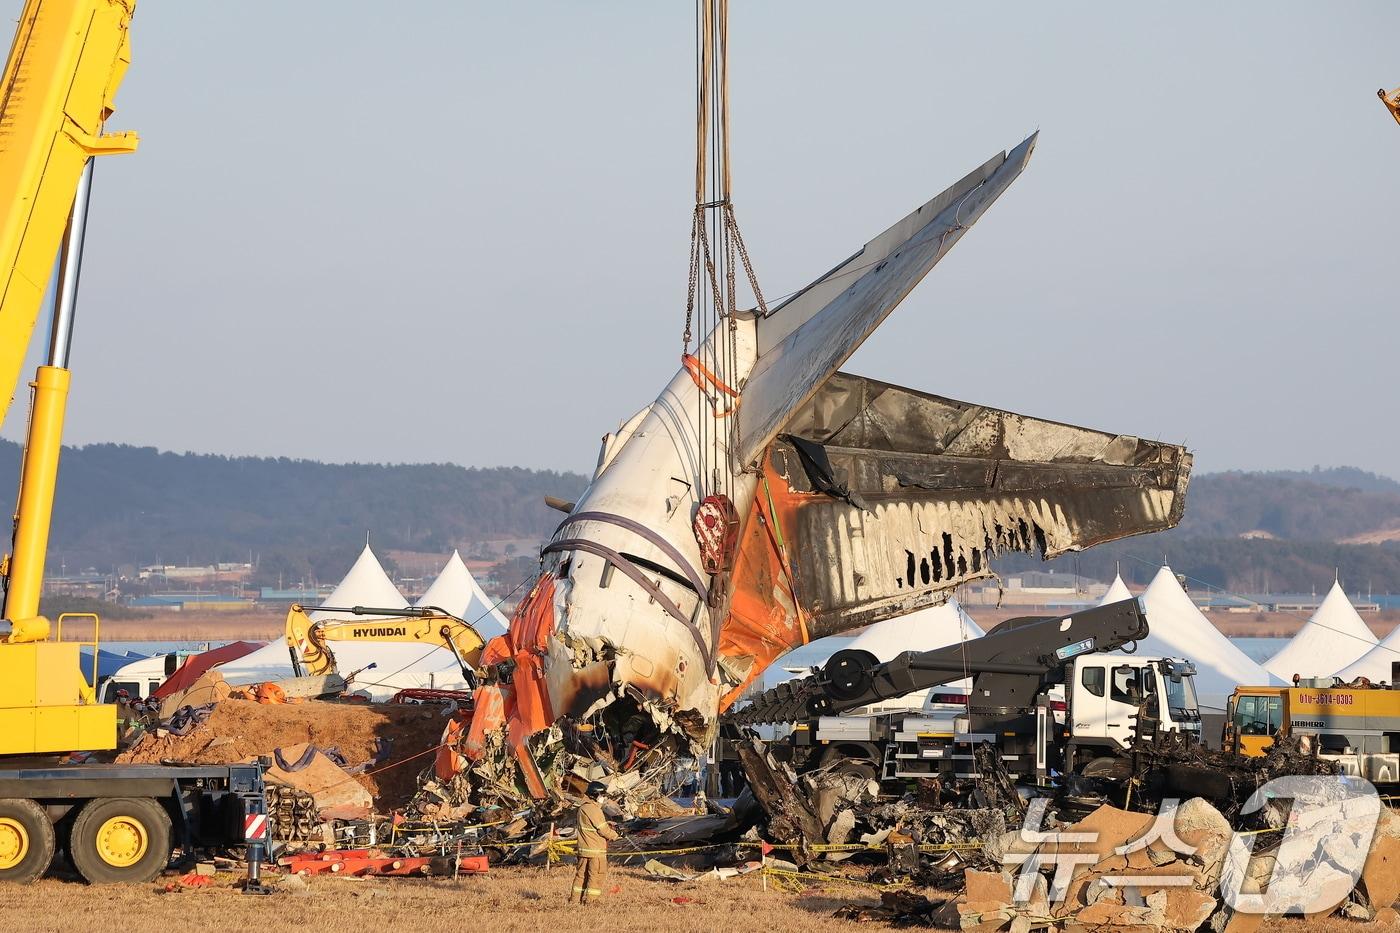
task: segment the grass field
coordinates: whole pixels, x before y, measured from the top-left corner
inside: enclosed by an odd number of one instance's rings
[[[63,930],[141,929],[169,933],[235,931],[312,931],[328,933],[410,930],[425,933],[460,933],[464,931],[548,931],[552,933],[713,933],[717,931],[763,931],[767,933],[810,933],[814,930],[894,930],[894,926],[834,919],[832,913],[847,904],[874,905],[879,899],[871,889],[832,882],[799,894],[762,888],[758,876],[677,884],[656,881],[637,869],[614,869],[609,884],[619,889],[599,904],[581,908],[565,903],[572,880],[572,864],[546,870],[538,868],[496,868],[488,875],[452,880],[309,878],[299,890],[283,890],[266,897],[246,896],[232,886],[235,877],[222,874],[214,887],[166,892],[163,884],[95,887],[52,877],[32,886],[0,888],[4,896],[3,921],[5,933]],[[1267,921],[1261,928],[1295,933],[1326,933],[1384,928],[1335,919],[1311,921],[1288,919]]]
[[[166,642],[176,641],[223,642],[235,640],[266,641],[282,637],[285,632],[285,613],[266,611],[229,613],[192,611],[163,613],[142,619],[105,619],[101,621],[100,635],[102,643],[143,641]],[[64,624],[63,640],[91,640],[92,625],[81,620],[73,620]]]
[[[755,876],[678,885],[657,881],[634,869],[614,869],[608,883],[621,889],[600,903],[581,908],[566,903],[574,866],[560,865],[548,871],[537,868],[495,868],[489,875],[450,880],[309,878],[304,889],[260,897],[244,895],[222,876],[216,887],[165,892],[162,885],[90,887],[75,881],[48,878],[32,886],[0,888],[4,895],[3,924],[5,933],[63,930],[143,929],[161,933],[304,930],[326,933],[409,930],[425,933],[460,933],[465,930],[635,933],[764,930],[770,933],[809,933],[813,930],[872,930],[870,925],[831,919],[832,911],[851,902],[875,903],[869,890],[838,885],[800,895],[763,889]]]

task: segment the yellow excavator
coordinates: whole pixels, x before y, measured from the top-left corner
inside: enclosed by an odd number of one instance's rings
[[[380,608],[362,607],[319,607],[311,612],[345,614],[363,618],[313,619],[310,613],[300,605],[293,605],[288,612],[285,632],[295,674],[299,676],[319,676],[339,673],[334,653],[328,642],[395,643],[413,643],[448,649],[454,656],[468,685],[475,690],[476,668],[485,645],[484,640],[471,624],[437,607]]]
[[[59,847],[89,882],[150,881],[166,868],[173,849],[248,845],[251,888],[258,891],[257,869],[266,835],[261,767],[256,764],[182,768],[71,761],[72,753],[107,753],[117,746],[117,707],[99,703],[81,668],[81,642],[62,640],[63,615],[53,627],[39,610],[70,378],[69,363],[94,157],[136,150],[137,135],[104,129],[130,58],[129,28],[136,0],[26,0],[0,86],[0,424],[7,413],[35,330],[46,309],[50,327],[46,360],[33,379],[11,550],[0,562],[3,591],[0,631],[0,881],[28,882],[45,873]],[[95,682],[98,617],[84,614],[92,630]]]
[[[1394,118],[1400,124],[1400,86],[1388,92],[1383,89],[1377,91],[1378,96]]]

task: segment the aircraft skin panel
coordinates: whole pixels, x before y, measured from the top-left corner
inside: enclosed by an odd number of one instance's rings
[[[862,252],[825,277],[809,293],[758,321],[759,357],[743,389],[735,449],[741,463],[751,463],[778,433],[788,418],[832,375],[1019,175],[1028,161],[1037,138],[1034,134],[1009,153],[994,158],[955,185],[872,241]],[[796,327],[782,323],[785,315],[800,317],[809,309],[812,313]],[[769,326],[786,332],[779,343],[764,335]],[[833,281],[845,287],[818,308],[811,306],[831,294]],[[837,279],[834,275],[848,266],[860,274]],[[936,210],[926,222],[917,223]]]

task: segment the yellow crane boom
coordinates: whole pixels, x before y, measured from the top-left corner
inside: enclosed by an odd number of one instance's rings
[[[4,420],[24,359],[88,157],[135,150],[138,140],[134,133],[103,134],[103,123],[113,111],[113,98],[130,61],[128,30],[135,0],[28,0],[21,17],[0,88],[0,124],[5,136],[0,152],[0,203],[7,207],[0,215],[0,364],[0,424]]]
[[[0,638],[0,755],[111,749],[116,744],[115,707],[100,705],[79,670],[79,644],[49,640],[50,625],[39,609],[70,376],[68,364],[93,155],[134,151],[138,139],[131,133],[107,134],[103,128],[130,57],[128,31],[135,0],[26,0],[0,86],[0,248],[0,424],[4,419],[40,314],[46,288],[53,279],[52,326],[47,361],[36,373],[15,516],[13,551],[0,562],[4,583],[3,616],[11,630]]]

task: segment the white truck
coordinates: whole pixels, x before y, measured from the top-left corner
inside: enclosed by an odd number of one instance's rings
[[[1147,634],[1146,622],[1134,599],[1064,617],[1012,619],[972,642],[927,652],[908,652],[884,664],[863,652],[837,651],[822,670],[806,680],[780,685],[729,717],[734,725],[789,721],[796,724],[791,734],[773,746],[800,771],[831,766],[890,783],[933,777],[975,779],[974,749],[985,742],[996,747],[1008,772],[1020,779],[1044,784],[1065,773],[1114,778],[1140,728],[1201,735],[1201,720],[1194,687],[1195,667],[1189,661],[1116,652]],[[859,714],[894,698],[932,687],[922,709]],[[972,677],[970,692],[939,686]]]

